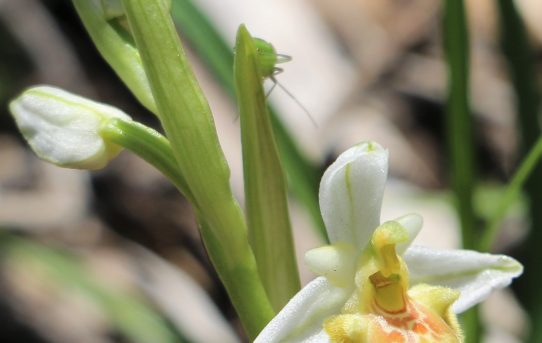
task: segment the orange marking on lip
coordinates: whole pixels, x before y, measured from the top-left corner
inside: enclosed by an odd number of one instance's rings
[[[405,337],[401,332],[397,331],[392,331],[388,336],[388,342],[393,343],[405,343]]]
[[[418,322],[414,324],[413,331],[420,334],[424,334],[428,333],[428,328],[423,324]]]

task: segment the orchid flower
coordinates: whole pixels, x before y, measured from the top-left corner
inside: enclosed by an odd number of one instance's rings
[[[353,147],[342,154],[325,172],[320,185],[320,206],[331,245],[313,249],[306,254],[306,262],[311,270],[320,276],[299,291],[256,338],[255,343],[280,342],[450,342],[462,342],[463,338],[455,315],[484,300],[492,290],[505,287],[522,272],[522,265],[509,256],[489,254],[466,250],[440,251],[425,247],[410,246],[422,226],[422,219],[419,215],[411,214],[380,224],[380,210],[388,167],[388,151],[376,143],[366,142]]]

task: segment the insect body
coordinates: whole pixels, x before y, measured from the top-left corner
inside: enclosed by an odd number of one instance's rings
[[[290,56],[281,54],[277,54],[275,49],[272,44],[262,39],[258,38],[254,38],[256,49],[258,56],[258,64],[259,70],[261,74],[264,78],[269,78],[273,79],[273,76],[282,72],[283,70],[280,68],[276,67],[276,64],[284,63],[291,60]]]
[[[284,69],[275,66],[278,64],[291,61],[291,57],[287,55],[278,54],[272,44],[260,38],[253,38],[258,58],[258,67],[260,74],[264,79],[269,78],[273,83],[272,88],[267,92],[266,96],[268,96],[277,85],[300,106],[310,119],[315,126],[318,126],[316,122],[309,112],[299,101],[299,100],[277,81],[274,75],[280,74]]]

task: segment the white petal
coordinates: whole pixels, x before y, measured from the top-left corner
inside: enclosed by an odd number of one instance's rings
[[[323,277],[318,277],[305,286],[302,290],[293,297],[290,301],[264,329],[253,343],[319,343],[328,342],[329,338],[323,331],[323,321],[328,317],[338,313],[352,292],[352,289],[338,288],[333,286]]]
[[[312,272],[320,276],[324,276],[333,285],[337,287],[348,287],[354,283],[354,277],[356,270],[357,257],[359,253],[352,244],[345,243],[339,243],[337,244],[324,246],[307,251],[305,255],[305,263]]]
[[[419,214],[411,213],[413,214],[408,214],[398,218],[394,220],[403,226],[407,230],[409,238],[407,242],[397,244],[396,250],[398,254],[402,255],[406,251],[418,234],[422,228],[423,224],[423,219]]]
[[[503,255],[495,255],[466,250],[436,250],[424,247],[414,246],[407,250],[403,257],[409,268],[411,285],[425,283],[453,288],[461,292],[460,297],[453,306],[453,311],[459,314],[487,298],[492,290],[508,286],[514,278],[520,275],[523,270],[522,265],[513,258]]]
[[[342,241],[354,244],[361,250],[365,247],[380,221],[380,210],[388,168],[388,151],[375,142],[365,142],[357,145],[342,153],[334,163],[326,170],[321,181],[319,198],[321,211],[327,230],[331,243]]]
[[[38,86],[27,90],[10,104],[10,109],[22,134],[39,157],[54,164],[65,167],[83,169],[98,169],[103,167],[120,151],[120,147],[104,141],[99,134],[99,130],[102,124],[110,118],[118,118],[130,121],[130,117],[123,112],[113,107],[98,103],[50,86]]]

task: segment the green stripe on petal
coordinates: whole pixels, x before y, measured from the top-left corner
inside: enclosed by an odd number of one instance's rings
[[[320,206],[330,241],[335,242],[341,241],[350,242],[356,245],[358,249],[363,249],[369,241],[373,232],[379,224],[380,218],[380,210],[388,168],[388,151],[375,142],[363,142],[349,149],[339,156],[337,160],[328,169],[323,176],[320,186]]]

